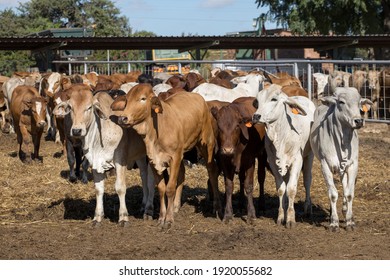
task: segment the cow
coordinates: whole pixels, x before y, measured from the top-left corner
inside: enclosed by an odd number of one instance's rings
[[[22,85],[15,88],[13,92],[10,104],[10,110],[14,124],[15,131],[17,135],[17,139],[19,146],[19,157],[24,163],[29,163],[33,160],[40,161],[39,153],[41,137],[46,123],[45,119],[47,100],[40,96],[36,88]],[[33,154],[31,154],[30,143],[31,145],[31,139],[33,144]]]
[[[326,184],[328,188],[328,195],[331,206],[331,213],[329,230],[334,231],[339,231],[339,220],[336,206],[338,195],[333,176],[335,173],[340,176],[343,187],[343,204],[342,211],[346,220],[346,230],[352,230],[356,227],[353,218],[352,205],[354,197],[354,192],[358,169],[358,154],[359,150],[358,137],[358,131],[364,124],[364,120],[361,116],[361,110],[365,111],[369,110],[372,103],[370,100],[362,98],[356,88],[350,87],[341,88],[336,88],[334,96],[325,97],[321,99],[322,104],[317,107],[314,116],[314,121],[310,133],[310,142],[314,154],[321,164],[321,170]]]
[[[255,104],[258,108],[253,116],[253,123],[264,123],[266,127],[265,147],[269,164],[275,179],[276,186],[279,199],[279,207],[277,220],[277,224],[281,225],[284,221],[287,228],[295,227],[296,223],[295,218],[294,201],[297,190],[297,186],[300,172],[303,170],[304,187],[306,191],[305,208],[305,213],[311,215],[311,204],[310,191],[312,175],[311,171],[314,156],[311,150],[309,140],[310,126],[313,120],[313,116],[315,109],[314,103],[307,98],[302,96],[295,96],[289,97],[281,91],[279,87],[270,86],[269,88],[259,92]]]
[[[219,157],[223,172],[225,184],[226,202],[223,222],[228,223],[233,217],[232,200],[232,196],[234,188],[234,174],[238,173],[240,184],[241,201],[243,201],[244,193],[247,199],[247,222],[252,224],[256,217],[255,208],[253,202],[253,187],[256,157],[258,161],[258,179],[260,190],[259,204],[264,210],[264,189],[266,156],[263,152],[264,145],[261,134],[252,124],[252,115],[257,109],[252,105],[255,97],[242,97],[225,106],[221,106],[219,110],[216,106],[211,108],[211,112],[217,122],[218,130],[217,136]]]
[[[373,117],[374,119],[378,119],[378,115],[380,99],[381,86],[380,85],[380,71],[376,70],[369,70],[367,74],[367,81],[368,89],[369,93],[367,97],[371,100],[373,104],[372,104],[371,108],[370,108],[373,113]]]
[[[114,100],[105,92],[100,92],[93,96],[89,87],[85,85],[74,85],[68,90],[69,99],[57,105],[54,111],[55,115],[69,115],[71,122],[70,134],[80,141],[85,156],[91,166],[96,193],[96,204],[95,215],[93,221],[94,226],[100,225],[104,215],[103,201],[105,172],[115,167],[116,175],[115,189],[119,197],[120,204],[119,213],[119,224],[123,226],[128,225],[128,213],[125,201],[126,188],[125,177],[125,172],[128,166],[131,168],[136,163],[140,170],[144,192],[149,195],[143,197],[144,215],[151,217],[153,213],[154,182],[152,177],[148,175],[145,146],[140,136],[133,129],[123,129],[115,122],[115,118],[111,117],[112,113],[110,107]]]
[[[245,76],[236,77],[234,81],[238,84],[235,88],[229,89],[224,87],[209,83],[203,83],[196,87],[192,92],[200,94],[206,101],[215,100],[230,102],[240,97],[245,97],[250,96],[254,97],[258,94],[260,84],[264,81],[264,75],[258,74],[249,74]]]
[[[162,228],[170,228],[174,220],[174,212],[179,211],[182,187],[184,180],[184,173],[183,154],[196,146],[205,160],[208,173],[214,196],[214,210],[219,214],[221,205],[218,190],[218,170],[214,158],[215,137],[212,124],[212,116],[206,103],[200,95],[184,92],[179,92],[164,100],[160,100],[154,93],[150,84],[139,84],[131,89],[127,96],[117,98],[111,106],[118,118],[119,123],[125,127],[131,127],[141,135],[145,143],[147,155],[151,163],[160,196],[160,210],[158,222]],[[163,172],[169,168],[169,179],[166,185]],[[165,202],[166,195],[168,202],[167,208]]]

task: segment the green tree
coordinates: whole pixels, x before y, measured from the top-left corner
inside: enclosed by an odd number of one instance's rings
[[[270,7],[267,15],[268,19],[273,20],[284,27],[288,27],[293,33],[302,34],[311,34],[315,33],[326,34],[330,32],[334,34],[352,35],[359,35],[379,33],[390,33],[390,19],[389,0],[281,0],[254,0],[258,7]]]

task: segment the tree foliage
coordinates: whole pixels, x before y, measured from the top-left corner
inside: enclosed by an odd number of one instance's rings
[[[53,28],[80,27],[93,28],[95,36],[132,36],[132,31],[127,17],[120,15],[120,10],[115,6],[114,1],[106,0],[63,0],[59,1],[47,0],[31,0],[24,3],[20,3],[16,10],[6,9],[0,12],[0,37],[19,36],[23,36],[34,33]],[[25,70],[30,66],[34,66],[34,56],[26,51],[2,51],[0,54],[0,74],[7,74],[17,70]],[[135,51],[112,51],[112,55],[120,57],[124,59],[141,56]],[[95,51],[93,59],[106,58],[104,51]],[[10,63],[15,58],[19,58],[20,62],[16,63]]]
[[[269,7],[267,14],[267,18],[276,22],[283,27],[288,27],[293,33],[300,34],[315,34],[313,33],[327,34],[331,33],[342,35],[358,35],[382,33],[390,33],[390,25],[389,0],[281,0],[254,0],[258,7]]]

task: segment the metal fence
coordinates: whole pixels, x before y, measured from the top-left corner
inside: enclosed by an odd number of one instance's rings
[[[197,61],[193,60],[161,61],[139,60],[141,61],[54,61],[53,63],[57,65],[56,69],[61,69],[69,75],[77,73],[82,74],[94,71],[100,74],[126,73],[132,71],[138,70],[153,75],[158,72],[165,72],[173,74],[179,73],[182,74],[194,69],[198,70],[205,79],[210,78],[210,70],[216,67],[233,70],[257,70],[264,71],[270,74],[274,74],[278,72],[286,72],[300,79],[302,85],[307,91],[311,99],[315,98],[313,73],[317,73],[334,72],[334,70],[342,71],[352,73],[357,70],[381,70],[385,68],[390,68],[390,61],[366,60],[267,60],[263,61],[259,60],[223,60],[209,61],[201,60]],[[367,119],[369,121],[382,122],[390,123],[390,75],[388,78],[389,84],[382,84],[381,96],[376,109],[377,119],[371,113]],[[362,97],[371,98],[371,90],[367,84],[361,90]],[[386,77],[381,77],[382,81],[386,81]]]

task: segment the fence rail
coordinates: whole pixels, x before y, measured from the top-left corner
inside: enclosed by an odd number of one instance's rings
[[[57,69],[62,69],[70,75],[75,73],[82,74],[94,71],[100,74],[126,73],[131,71],[138,70],[153,75],[159,69],[169,73],[184,73],[190,69],[197,69],[205,79],[209,78],[211,69],[218,67],[222,69],[240,70],[259,70],[264,71],[270,74],[276,73],[281,71],[290,73],[301,80],[303,86],[307,91],[311,99],[315,98],[314,91],[314,80],[313,73],[320,72],[322,73],[337,70],[352,73],[357,70],[379,70],[390,66],[390,61],[385,60],[298,60],[289,59],[289,60],[216,60],[211,61],[205,60],[177,60],[173,61],[169,60],[153,61],[149,60],[127,61],[53,61]],[[378,107],[376,110],[379,118],[368,117],[369,121],[390,123],[390,83],[382,86],[381,99]],[[361,92],[361,95],[366,98],[371,98],[370,88],[366,85]],[[167,71],[173,68],[173,71]]]

